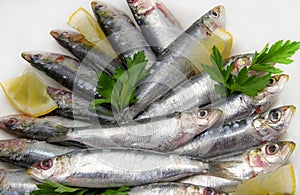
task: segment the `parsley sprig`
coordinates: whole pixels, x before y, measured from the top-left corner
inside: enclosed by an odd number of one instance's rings
[[[300,42],[291,42],[290,40],[286,41],[281,40],[274,43],[270,48],[268,43],[261,52],[255,52],[251,65],[247,67],[242,68],[240,72],[236,75],[232,74],[231,73],[234,68],[234,63],[231,63],[228,67],[223,67],[223,60],[221,55],[219,51],[216,47],[213,47],[213,52],[210,59],[213,65],[202,65],[205,71],[209,74],[211,78],[217,82],[215,86],[215,90],[221,95],[226,96],[236,92],[241,92],[247,95],[252,96],[256,96],[259,91],[264,89],[268,84],[271,78],[272,74],[279,74],[283,72],[282,70],[272,66],[276,63],[287,64],[294,62],[291,58],[296,52],[300,47]],[[254,75],[249,73],[249,71],[256,71],[264,74],[260,74]]]
[[[129,187],[125,187],[108,189],[98,189],[80,188],[70,187],[54,182],[48,181],[46,180],[45,182],[41,184],[37,184],[38,189],[34,191],[31,192],[30,195],[42,195],[40,194],[47,195],[55,195],[59,194],[64,195],[97,195],[127,195],[130,190],[130,188]]]
[[[135,93],[135,89],[138,82],[146,76],[148,72],[145,67],[148,61],[145,56],[144,51],[141,51],[134,54],[133,58],[128,57],[126,60],[127,70],[124,70],[118,67],[116,68],[114,77],[110,77],[104,74],[100,74],[98,77],[98,83],[97,92],[104,97],[101,99],[95,99],[91,104],[91,108],[94,108],[99,105],[106,103],[111,104],[112,108],[118,113],[119,113],[126,107],[130,104],[137,101]]]

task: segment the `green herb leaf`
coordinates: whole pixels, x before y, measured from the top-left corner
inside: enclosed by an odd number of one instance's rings
[[[241,69],[241,70],[236,77],[231,73],[234,67],[234,63],[231,63],[228,67],[223,67],[222,61],[222,57],[220,53],[216,47],[214,47],[211,57],[212,66],[206,65],[202,65],[204,70],[209,74],[211,78],[217,82],[215,86],[215,91],[223,96],[231,94],[235,92],[241,92],[247,95],[252,96],[256,96],[259,91],[264,89],[268,84],[271,78],[272,74],[279,74],[283,72],[283,71],[273,66],[275,63],[288,64],[292,63],[294,61],[291,58],[294,53],[300,48],[300,42],[292,42],[289,40],[285,42],[282,40],[275,42],[269,49],[269,43],[264,47],[261,52],[255,52],[251,65],[249,67],[245,67]],[[254,74],[253,76],[253,71],[260,74]]]
[[[59,194],[64,195],[93,195],[97,194],[104,195],[128,195],[129,190],[130,192],[130,187],[124,187],[108,189],[97,189],[91,188],[93,189],[85,188],[81,188],[69,187],[55,182],[45,181],[45,183],[39,184],[37,184],[38,189],[34,191],[31,192],[30,195],[41,195],[39,194],[48,195],[55,195]]]
[[[95,108],[95,107],[104,103],[110,103],[115,110],[119,113],[126,107],[130,104],[137,101],[135,93],[135,89],[138,82],[142,80],[147,74],[149,72],[144,68],[148,62],[145,55],[144,51],[141,51],[134,54],[133,58],[127,57],[126,60],[127,71],[117,67],[115,71],[115,75],[112,77],[103,74],[99,75],[97,91],[104,97],[101,99],[96,99],[90,103],[90,108]]]

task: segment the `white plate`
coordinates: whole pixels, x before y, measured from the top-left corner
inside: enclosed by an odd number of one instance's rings
[[[165,5],[171,10],[185,28],[187,27],[200,16],[216,5],[221,4],[225,6],[227,14],[227,30],[233,34],[234,40],[232,54],[251,52],[262,49],[264,45],[268,42],[272,43],[281,39],[300,40],[299,10],[300,4],[298,0],[283,1],[261,0],[234,1],[230,0],[216,1],[183,0],[185,1],[164,0]],[[4,81],[21,73],[28,65],[20,56],[21,51],[38,50],[67,53],[65,50],[58,46],[49,34],[50,30],[56,28],[65,29],[69,28],[66,23],[71,13],[81,6],[91,11],[89,3],[85,0],[69,1],[53,0],[49,1],[31,0],[0,0],[0,54],[1,58],[0,65],[0,81]],[[300,89],[299,91],[300,77],[299,78],[300,69],[300,52],[294,56],[295,62],[287,66],[281,66],[291,77],[280,98],[279,104],[292,104],[299,108]],[[300,114],[297,112],[284,139],[294,141],[300,144],[300,138],[297,126],[300,120]],[[0,91],[0,99],[1,103],[0,116],[17,113],[4,96],[2,91]],[[300,162],[300,149],[298,147],[291,158],[296,170],[296,176],[299,177],[300,173],[300,169],[297,162]],[[110,2],[119,8],[124,10],[129,13],[129,10],[124,0],[106,0],[106,2]],[[11,138],[11,136],[0,130],[0,139]],[[0,167],[8,167],[4,164],[0,164]]]

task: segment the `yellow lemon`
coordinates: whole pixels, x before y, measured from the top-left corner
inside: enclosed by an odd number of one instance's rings
[[[0,84],[6,96],[15,108],[23,113],[36,117],[46,114],[54,110],[58,107],[55,101],[51,99],[46,90],[45,86],[38,76],[33,72],[27,72],[21,75],[10,79]]]
[[[233,36],[227,31],[221,28],[217,28],[211,35],[211,36],[203,40],[202,42],[205,48],[211,52],[214,45],[215,46],[216,46],[219,50],[223,58],[224,59],[228,59],[230,55],[231,50],[233,41]]]
[[[69,25],[78,31],[85,36],[86,39],[98,46],[102,51],[111,56],[115,58],[116,54],[109,43],[104,33],[100,27],[95,19],[91,15],[88,11],[81,7],[80,7],[69,17],[68,24]]]
[[[238,186],[236,192],[232,194],[235,195],[293,195],[295,194],[296,186],[296,180],[293,166],[294,165],[290,164],[282,167],[272,172],[265,174],[258,175],[257,177],[249,180],[247,180]]]

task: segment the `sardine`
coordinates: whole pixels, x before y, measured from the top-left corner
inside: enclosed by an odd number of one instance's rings
[[[57,115],[78,120],[86,121],[90,123],[97,124],[111,124],[116,122],[112,113],[111,110],[103,106],[98,106],[94,109],[89,109],[90,101],[80,97],[73,96],[72,92],[47,86],[47,92],[53,100],[57,103],[58,107],[58,108],[53,111],[52,113]]]
[[[114,75],[116,66],[121,68],[125,69],[124,65],[119,61],[113,58],[102,51],[97,46],[90,42],[81,34],[77,32],[65,30],[52,30],[50,33],[55,39],[59,44],[68,50],[86,65],[92,68],[97,73],[103,72],[110,76]]]
[[[153,62],[157,59],[151,48],[141,33],[134,24],[133,22],[126,13],[116,8],[109,4],[98,1],[93,1],[91,4],[95,16],[99,24],[103,30],[112,46],[123,62],[126,63],[126,58],[131,57],[136,53],[142,50],[145,52],[145,56],[148,61],[146,67],[147,69],[152,66]]]
[[[35,163],[51,157],[52,157],[79,149],[75,147],[68,147],[60,146],[49,144],[43,141],[32,140],[22,139],[11,139],[9,140],[0,140],[0,161],[10,163],[16,165],[20,167],[27,168]]]
[[[45,52],[23,52],[22,57],[27,61],[35,68],[43,72],[48,76],[55,80],[57,82],[75,93],[79,96],[83,96],[88,99],[101,98],[101,95],[96,91],[97,83],[97,77],[96,72],[83,65],[78,61],[70,57],[61,54]]]
[[[117,148],[109,148],[103,149],[100,148],[94,149],[79,150],[54,157],[35,164],[27,170],[27,173],[39,181],[47,180],[60,183],[64,185],[83,187],[94,188],[129,186],[134,186],[158,182],[165,182],[177,180],[188,176],[207,172],[210,167],[207,163],[189,159],[187,157],[144,150]]]
[[[201,64],[198,53],[203,51],[203,44],[200,42],[208,35],[203,33],[205,30],[208,34],[219,27],[224,27],[225,23],[225,11],[223,6],[219,6],[214,8],[199,19],[174,41],[170,44],[163,54],[159,56],[157,60],[146,77],[141,83],[136,92],[138,101],[132,106],[123,111],[121,120],[127,120],[135,117],[149,107],[153,103],[164,97],[167,93],[178,85],[187,81],[195,72],[195,67],[199,67]]]
[[[158,0],[126,0],[129,6],[137,23],[140,27],[143,34],[157,56],[161,55],[165,48],[179,36],[184,31],[180,24],[175,17],[167,8],[163,3]]]
[[[276,75],[272,76],[269,83],[266,88],[258,92],[257,96],[253,97],[247,95],[242,93],[238,94],[233,94],[225,98],[223,98],[209,105],[200,108],[210,108],[219,109],[225,112],[220,118],[217,124],[227,124],[231,122],[240,120],[250,116],[254,116],[261,113],[265,112],[277,99],[279,95],[282,91],[286,83],[289,79],[289,76],[284,74]]]
[[[22,114],[14,114],[16,115],[12,115],[0,117],[0,128],[9,133],[16,136],[44,141],[54,136],[58,136],[64,132],[66,133],[70,128],[57,123],[50,120],[47,120],[47,117],[36,118]]]
[[[181,147],[178,148],[172,152],[177,154],[189,156],[196,158],[202,159],[206,159],[235,152],[242,152],[246,149],[252,147],[260,145],[267,141],[271,141],[276,140],[286,132],[293,116],[296,110],[294,106],[283,106],[270,110],[265,116],[261,116],[257,118],[251,117],[231,124],[227,124],[220,127],[216,128],[209,129],[205,132],[196,137],[190,142]]]
[[[200,186],[198,185],[194,185],[182,183],[169,182],[167,183],[156,183],[142,186],[138,186],[134,187],[130,190],[129,195],[226,195],[227,193],[217,190],[213,188]]]
[[[273,171],[277,169],[286,163],[289,159],[295,148],[295,143],[291,141],[284,141],[280,142],[269,142],[261,146],[252,148],[243,153],[244,154],[230,155],[229,156],[215,159],[215,161],[209,161],[211,167],[216,163],[219,167],[217,172],[216,169],[211,171],[209,174],[227,179],[240,180],[240,181],[248,179],[255,177],[260,173],[267,173]]]
[[[40,183],[29,176],[25,173],[25,170],[21,170],[17,169],[16,170],[12,169],[8,170],[2,169],[0,169],[0,194],[5,195],[30,195],[30,191],[31,192],[38,189],[36,185]]]
[[[235,191],[237,186],[243,182],[240,181],[227,179],[210,175],[204,174],[202,175],[196,175],[185,178],[178,181],[177,182],[192,184],[198,186],[205,186],[213,188],[216,190],[220,190],[228,193],[233,192]]]
[[[211,79],[209,75],[205,72],[197,75],[186,81],[185,84],[180,85],[171,92],[166,95],[162,100],[151,105],[148,110],[142,113],[138,118],[147,118],[169,114],[186,110],[193,108],[193,107],[202,106],[221,99],[221,94],[217,93],[214,86],[217,83]],[[245,54],[241,55],[237,55],[232,57],[225,62],[223,66],[225,67],[233,63],[235,64],[235,67],[245,66],[251,62],[253,54]],[[239,70],[235,69],[234,68],[233,73]]]
[[[214,124],[214,122],[218,120],[222,112],[218,110],[214,110],[208,109],[202,110],[198,110],[193,111],[178,113],[165,118],[157,118],[150,120],[145,120],[135,121],[120,126],[110,125],[103,126],[101,127],[97,126],[93,128],[74,128],[62,135],[58,136],[54,136],[47,141],[61,144],[66,141],[69,142],[77,142],[86,146],[95,148],[102,147],[117,147],[134,148],[149,149],[159,151],[171,151],[190,140],[197,135]]]

